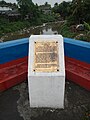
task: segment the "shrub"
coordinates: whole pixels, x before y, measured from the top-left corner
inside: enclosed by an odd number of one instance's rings
[[[66,21],[61,27],[60,29],[60,33],[65,37],[71,38],[75,37],[76,33],[71,32],[70,28],[67,23]]]
[[[85,29],[90,31],[90,25],[88,23],[84,22]]]

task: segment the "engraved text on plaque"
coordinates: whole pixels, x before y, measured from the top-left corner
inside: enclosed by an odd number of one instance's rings
[[[58,42],[56,41],[43,41],[43,42],[38,41],[34,43],[35,48],[34,51],[35,49],[34,54],[34,69],[33,70],[37,72],[55,72],[59,71],[59,63],[58,48]]]

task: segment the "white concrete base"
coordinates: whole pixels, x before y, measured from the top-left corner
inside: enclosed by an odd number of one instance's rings
[[[46,76],[48,77],[42,76],[43,77],[39,76],[41,77],[31,77],[29,78],[30,82],[29,81],[30,89],[29,88],[30,95],[30,107],[44,107],[48,108],[46,107],[53,108],[64,108],[64,87],[65,83],[62,81],[64,81],[64,77],[52,77],[52,76],[50,77]]]
[[[28,81],[29,91],[30,107],[34,108],[37,107],[55,108],[64,108],[64,98],[65,82],[65,73],[64,58],[64,54],[63,39],[61,35],[34,35],[30,37],[29,44],[29,55],[28,66],[29,64],[28,69]],[[53,40],[57,40],[59,45],[59,72],[34,72],[33,69],[34,53],[34,42],[38,41],[39,40],[45,40],[43,41],[47,40],[51,41]]]

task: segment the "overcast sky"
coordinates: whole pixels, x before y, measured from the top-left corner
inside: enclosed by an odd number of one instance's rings
[[[72,1],[70,0],[32,0],[33,2],[38,4],[41,5],[45,3],[46,2],[50,3],[52,6],[57,2],[60,3],[63,1]],[[6,2],[10,2],[15,3],[17,1],[15,0],[5,0]]]

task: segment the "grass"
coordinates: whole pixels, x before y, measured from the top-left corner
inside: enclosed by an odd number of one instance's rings
[[[81,36],[77,39],[79,40],[86,41],[90,42],[90,30],[89,32],[86,28],[84,31],[79,31],[73,32],[71,29],[71,25],[70,27],[66,21],[61,27],[60,25],[60,34],[62,34],[62,36],[69,38],[74,38],[78,35],[83,34],[83,36]]]

